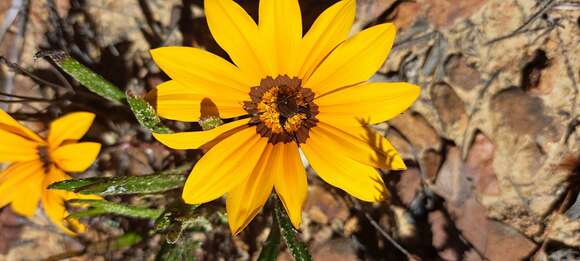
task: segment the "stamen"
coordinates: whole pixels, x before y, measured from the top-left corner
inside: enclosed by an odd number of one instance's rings
[[[41,145],[37,147],[37,152],[39,156],[40,161],[42,162],[45,173],[48,173],[52,162],[50,158],[48,147],[43,145]]]
[[[275,144],[281,142],[287,143],[293,141],[300,143],[304,143],[308,137],[309,129],[315,126],[318,120],[314,117],[318,114],[318,106],[313,103],[314,97],[314,93],[309,89],[301,86],[301,80],[295,77],[291,78],[285,75],[276,78],[268,77],[262,80],[260,85],[251,89],[250,95],[251,101],[244,102],[244,108],[251,116],[250,124],[257,125],[256,130],[260,135],[269,139],[269,142]]]

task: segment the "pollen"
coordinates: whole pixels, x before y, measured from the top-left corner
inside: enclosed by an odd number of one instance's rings
[[[264,137],[268,137],[270,142],[274,144],[280,142],[286,143],[292,141],[299,143],[303,143],[308,137],[308,130],[317,124],[315,116],[318,112],[318,106],[313,102],[314,94],[310,89],[301,87],[301,80],[297,78],[291,78],[285,75],[276,78],[268,77],[262,80],[260,86],[252,88],[250,93],[251,101],[244,102],[244,108],[252,117],[250,123],[256,125],[257,132]]]

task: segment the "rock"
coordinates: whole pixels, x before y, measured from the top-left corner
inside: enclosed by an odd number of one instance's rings
[[[336,219],[342,222],[346,221],[349,215],[349,210],[343,199],[336,197],[327,190],[319,186],[312,186],[309,190],[309,194],[304,207],[304,212],[308,213],[309,217],[314,221],[321,224],[326,224]]]
[[[468,178],[471,178],[471,182],[474,184],[476,193],[490,195],[499,195],[501,191],[499,186],[497,177],[493,169],[493,164],[495,148],[494,144],[482,133],[478,133],[468,153],[464,168],[465,173]]]
[[[434,85],[431,89],[431,98],[440,120],[446,136],[450,139],[455,140],[457,144],[462,144],[467,126],[468,119],[464,103],[451,86],[442,83]]]
[[[475,67],[467,62],[465,58],[461,55],[451,55],[447,60],[445,66],[446,73],[449,78],[451,84],[455,87],[460,88],[465,91],[469,91],[472,90],[481,84],[482,81],[481,74]]]

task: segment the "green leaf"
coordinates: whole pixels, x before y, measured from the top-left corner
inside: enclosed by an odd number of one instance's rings
[[[205,117],[200,119],[199,122],[198,122],[204,131],[210,130],[215,128],[223,124],[223,122],[219,117],[215,117],[211,116],[209,117]]]
[[[143,240],[142,236],[136,233],[130,232],[118,237],[111,240],[102,241],[91,244],[87,246],[86,253],[95,254],[105,254],[105,253],[117,250],[124,248],[130,247],[137,244]]]
[[[280,229],[274,211],[273,223],[269,234],[257,260],[260,261],[276,261],[279,253],[279,249],[281,240]]]
[[[187,230],[210,231],[211,227],[211,223],[198,211],[196,211],[199,205],[189,205],[180,200],[172,203],[160,216],[155,222],[155,231],[160,232],[165,232],[167,242],[171,244],[178,242],[184,232]]]
[[[102,196],[115,195],[138,194],[147,194],[163,192],[169,190],[179,188],[184,185],[186,178],[182,173],[191,168],[191,164],[186,164],[172,170],[150,175],[136,176],[101,178],[102,177],[93,178],[77,179],[67,180],[51,184],[48,189],[57,189],[70,191],[85,194],[97,194]]]
[[[176,261],[174,260],[192,261],[196,260],[194,256],[195,250],[200,247],[201,243],[190,236],[186,236],[177,242],[173,244],[166,242],[162,245],[156,257],[155,261]]]
[[[112,242],[111,247],[114,249],[119,249],[129,247],[134,245],[138,243],[143,239],[139,234],[133,233],[127,233],[117,238]]]
[[[98,74],[94,72],[63,51],[53,51],[49,52],[40,52],[35,56],[40,57],[47,57],[51,60],[64,71],[92,92],[112,101],[121,102],[125,99],[125,94],[117,87]]]
[[[163,125],[154,108],[154,107],[145,100],[132,94],[133,93],[128,91],[126,96],[129,105],[139,123],[144,127],[154,132],[159,133],[171,133],[172,131],[167,127]]]
[[[311,261],[312,258],[305,243],[300,239],[290,220],[285,211],[277,201],[274,212],[276,219],[279,225],[280,230],[283,238],[292,256],[295,261]]]
[[[76,212],[68,216],[67,218],[83,218],[96,216],[108,214],[118,215],[136,218],[149,219],[157,219],[163,212],[163,210],[145,208],[141,207],[130,206],[118,203],[111,202],[103,200],[76,199],[67,201],[72,204],[76,204],[87,205],[89,209],[82,211]]]

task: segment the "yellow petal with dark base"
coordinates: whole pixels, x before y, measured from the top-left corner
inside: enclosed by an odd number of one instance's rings
[[[275,189],[287,212],[294,227],[298,229],[300,227],[301,221],[302,210],[307,197],[307,191],[308,187],[305,170],[300,157],[297,145],[294,143],[289,143],[285,144],[276,144],[271,159],[271,174],[275,177],[274,179]]]
[[[197,162],[186,182],[182,196],[185,202],[189,204],[199,204],[211,201],[221,196],[235,188],[249,177],[258,162],[267,143],[267,139],[260,137],[256,132],[255,128],[246,128],[231,136],[226,138],[216,145]]]
[[[355,197],[363,201],[376,202],[383,200],[388,195],[382,179],[376,169],[354,160],[346,156],[347,152],[343,151],[336,151],[336,148],[330,148],[321,140],[309,138],[306,144],[301,144],[301,148],[304,152],[310,164],[317,174],[325,181],[331,185],[343,190]]]
[[[38,159],[37,148],[41,143],[34,141],[29,140],[23,137],[0,128],[0,162],[4,162],[25,161],[31,160]]]
[[[68,144],[60,147],[55,150],[51,154],[52,160],[62,169],[69,172],[82,172],[92,165],[96,159],[99,153],[102,144],[91,142],[82,142],[80,143]]]
[[[30,177],[35,177],[37,173],[43,174],[43,167],[41,162],[36,160],[31,161],[15,163],[11,165],[6,169],[0,173],[0,208],[5,206],[5,205],[9,204],[19,196],[18,192],[22,191],[22,185],[29,181]],[[41,186],[36,189],[41,191]]]
[[[248,77],[252,78],[252,86],[258,85],[260,80],[273,71],[274,67],[274,63],[265,56],[265,51],[268,47],[260,37],[259,29],[255,22],[245,11],[245,10],[232,0],[205,0],[204,3],[206,17],[209,28],[212,35],[217,42],[229,55],[232,60],[241,70]]]
[[[201,116],[218,116],[221,118],[229,118],[246,114],[242,107],[242,97],[231,92],[209,91],[199,92],[194,89],[182,84],[175,80],[171,80],[158,85],[154,91],[150,93],[151,99],[156,106],[159,116],[169,119],[190,122],[199,121]],[[219,115],[210,115],[206,112],[212,112],[217,111]]]
[[[317,118],[334,126],[360,126],[360,122],[363,121],[367,124],[374,124],[386,121],[398,115],[403,112],[412,105],[419,95],[420,89],[418,86],[406,83],[367,83],[359,85],[345,88],[328,94],[314,100],[319,106],[320,113]]]
[[[263,206],[271,193],[273,186],[273,180],[272,169],[269,167],[272,155],[274,145],[268,144],[262,153],[261,157],[248,178],[231,190],[226,193],[226,205],[229,224],[232,234],[236,235],[249,224],[249,222],[253,219]]]
[[[297,62],[300,69],[298,75],[304,82],[308,79],[320,64],[329,54],[334,48],[346,39],[353,23],[355,18],[356,4],[356,0],[343,0],[326,9],[315,21],[305,36],[299,48],[300,52],[297,58]]]
[[[398,170],[405,169],[405,164],[393,146],[383,137],[379,135],[369,128],[364,128],[363,126],[342,130],[325,123],[319,122],[318,126],[310,130],[310,138],[315,140],[320,143],[325,144],[328,149],[334,151],[366,165],[378,168],[393,170]]]
[[[297,76],[297,69],[296,58],[302,38],[302,20],[300,8],[298,0],[261,0],[259,3],[259,27],[263,42],[268,45],[267,55],[275,64],[275,70],[269,74],[273,76],[280,75],[284,75]]]
[[[85,112],[77,112],[73,113],[70,113],[59,118],[55,120],[50,123],[50,127],[48,139],[48,143],[50,147],[54,149],[59,146],[65,141],[76,141],[83,137],[93,123],[95,116],[93,113]]]
[[[153,133],[153,136],[161,143],[171,148],[180,150],[195,149],[199,148],[205,144],[223,135],[228,136],[235,132],[247,127],[247,119],[243,119],[225,124],[211,130],[203,131],[185,132],[166,134]]]
[[[72,236],[76,235],[76,233],[81,233],[85,231],[85,226],[81,224],[78,220],[72,218],[66,219],[69,214],[65,206],[65,201],[78,198],[97,199],[99,197],[88,195],[81,195],[74,193],[61,190],[52,190],[44,189],[41,194],[41,200],[44,211],[53,224],[60,228],[65,233]],[[43,181],[43,188],[47,188],[50,184],[61,181],[70,179],[70,177],[61,170],[55,167],[51,167],[50,171]]]
[[[371,76],[375,74],[385,61],[394,41],[396,30],[395,26],[391,24],[381,24],[364,30],[341,44],[324,60],[308,80],[305,81],[305,86],[314,90],[319,96],[335,89],[367,81]]]
[[[44,142],[39,136],[13,119],[11,116],[4,111],[0,109],[0,130],[2,130],[16,134],[25,138],[31,140],[38,142]]]
[[[17,213],[23,216],[27,217],[31,217],[35,214],[40,198],[42,190],[43,190],[42,185],[45,174],[42,170],[37,170],[37,171],[28,177],[27,177],[25,182],[21,182],[16,192],[16,196],[13,200],[11,204],[12,209]]]

